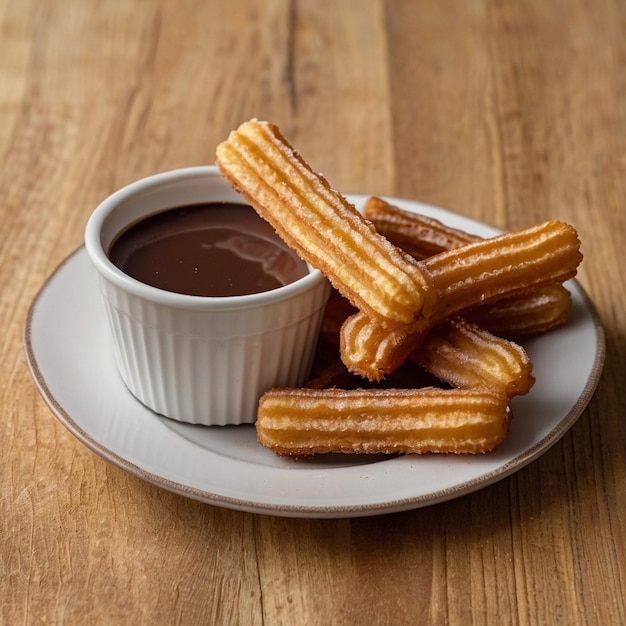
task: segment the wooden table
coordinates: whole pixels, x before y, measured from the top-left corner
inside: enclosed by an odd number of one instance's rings
[[[626,624],[626,467],[624,403],[626,279],[626,6],[622,0],[504,0],[496,2],[407,1],[164,1],[0,0],[0,225],[0,407],[0,624],[132,624],[355,624],[442,623]],[[254,116],[275,121],[310,163],[342,191],[394,195],[431,203],[508,230],[555,217],[577,226],[586,256],[577,277],[599,310],[607,336],[606,366],[596,394],[573,428],[540,458],[513,475],[475,493],[433,506],[383,516],[328,520],[293,519],[238,512],[197,502],[143,482],[90,452],[61,425],[38,393],[27,368],[22,336],[28,308],[42,284],[64,258],[81,245],[85,221],[98,202],[125,183],[162,170],[214,162],[214,147],[239,123]]]

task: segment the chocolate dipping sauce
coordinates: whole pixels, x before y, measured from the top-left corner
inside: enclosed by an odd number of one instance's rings
[[[264,292],[293,282],[309,273],[307,266],[278,236],[271,227],[248,205],[231,203],[212,203],[186,206],[169,209],[139,221],[120,234],[110,247],[109,258],[117,267],[130,276],[142,282],[167,291],[198,296],[233,296]]]

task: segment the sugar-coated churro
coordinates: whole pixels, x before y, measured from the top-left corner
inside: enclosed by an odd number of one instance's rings
[[[373,223],[377,231],[398,247],[417,259],[423,259],[438,253],[468,244],[481,239],[481,237],[448,226],[439,220],[401,209],[378,197],[372,196],[366,202],[363,209],[364,216]]]
[[[562,325],[567,321],[571,308],[571,297],[568,290],[562,284],[554,284],[512,297],[505,300],[478,306],[467,316],[492,332],[512,338],[516,338],[539,334]],[[481,240],[479,236],[449,226],[438,220],[410,211],[404,210],[378,197],[370,197],[364,205],[364,216],[374,224],[375,228],[393,243],[417,259],[422,259],[470,243]]]
[[[282,238],[305,260],[323,272],[333,285],[358,308],[374,318],[406,323],[429,315],[435,295],[428,273],[415,264],[412,259],[375,231],[374,227],[341,195],[332,189],[324,177],[314,172],[289,144],[275,125],[255,120],[243,124],[217,147],[217,163],[223,175],[275,229]]]
[[[478,306],[466,313],[466,317],[470,320],[498,335],[513,339],[537,335],[559,327],[566,323],[569,318],[572,305],[572,297],[567,288],[560,283],[543,287],[522,295],[501,300],[482,306]]]
[[[491,387],[500,389],[509,397],[526,394],[533,385],[532,364],[525,350],[518,344],[494,335],[488,331],[462,318],[454,318],[429,331],[424,337],[422,344],[407,357],[407,363],[412,363],[422,371],[434,376],[444,383],[457,388]],[[334,358],[316,358],[317,366],[313,376],[306,386],[316,388],[340,387],[345,388],[363,387],[366,383],[361,377],[351,374],[344,364]],[[385,378],[385,386],[418,387],[422,382],[415,369],[405,373],[406,365]],[[324,355],[332,355],[337,346],[329,341],[320,340]]]
[[[438,293],[437,314],[439,319],[473,308],[477,305],[524,293],[546,285],[561,283],[573,277],[582,258],[579,239],[576,230],[570,225],[560,221],[552,220],[452,249],[430,257],[421,262],[432,275]]]
[[[438,295],[435,310],[430,319],[414,325],[396,324],[385,328],[361,311],[346,320],[341,330],[341,352],[343,361],[350,370],[372,380],[378,380],[401,364],[421,343],[428,329],[446,319],[485,303],[520,294],[551,284],[558,284],[574,276],[582,258],[578,236],[574,227],[559,221],[549,221],[529,228],[472,243],[437,254],[422,261],[433,278]]]
[[[506,395],[490,388],[467,390],[425,388],[417,390],[405,389],[384,390],[296,389],[275,389],[268,392],[261,398],[256,426],[259,442],[281,455],[302,456],[334,452],[349,453],[484,453],[490,451],[504,440],[509,429],[510,411]]]
[[[413,361],[442,380],[454,387],[467,389],[475,387],[487,386],[500,389],[509,397],[526,394],[534,383],[531,361],[523,348],[515,343],[495,336],[489,332],[461,318],[455,318],[447,321],[439,327],[430,331],[420,347],[408,357]]]
[[[554,327],[566,320],[572,300],[562,283],[575,275],[582,257],[576,229],[562,222],[553,221],[486,239],[447,226],[437,220],[402,211],[375,197],[364,206],[365,217],[302,159],[273,124],[252,120],[243,124],[217,147],[217,163],[223,175],[300,256],[325,274],[334,287],[322,326],[312,376],[303,389],[271,389],[260,398],[256,426],[259,442],[278,453],[297,457],[325,453],[486,453],[504,441],[510,425],[512,396],[527,393],[533,385],[532,364],[521,347],[489,331],[521,336]]]
[[[426,322],[419,331],[413,326],[398,324],[391,327],[384,327],[365,314],[359,311],[346,319],[341,328],[340,335],[340,353],[342,361],[350,371],[371,381],[379,381],[402,365],[411,353],[418,348],[430,329]]]

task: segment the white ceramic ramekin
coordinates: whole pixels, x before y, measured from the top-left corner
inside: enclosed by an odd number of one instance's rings
[[[96,270],[108,317],[119,372],[126,385],[135,397],[155,412],[180,421],[208,425],[251,423],[255,421],[258,400],[264,391],[274,386],[296,386],[302,384],[310,369],[322,316],[330,287],[320,272],[310,268],[309,274],[293,283],[264,293],[225,297],[200,297],[169,292],[149,286],[126,275],[108,259],[107,252],[114,238],[129,225],[144,217],[169,208],[192,204],[221,201],[244,202],[220,175],[216,167],[204,166],[181,169],[154,175],[131,184],[112,194],[95,209],[86,226],[85,243],[88,254]]]

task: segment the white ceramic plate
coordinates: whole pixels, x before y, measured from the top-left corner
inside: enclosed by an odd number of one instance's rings
[[[297,461],[280,458],[256,443],[254,426],[210,427],[186,425],[158,416],[135,400],[118,377],[108,336],[105,315],[83,247],[67,259],[46,282],[32,304],[25,327],[25,344],[28,363],[38,388],[56,416],[78,439],[109,462],[147,481],[177,493],[215,505],[253,512],[296,517],[353,517],[398,511],[425,506],[467,494],[504,478],[540,456],[572,426],[590,400],[600,377],[605,354],[604,334],[594,307],[575,280],[567,284],[573,296],[573,309],[569,325],[525,343],[537,381],[529,395],[513,400],[514,417],[508,439],[495,452],[482,456],[411,455],[388,458],[377,456],[323,456],[313,460]],[[498,234],[493,228],[446,211],[405,200],[391,199],[395,205],[435,217],[452,226],[484,236]],[[365,196],[348,196],[358,207],[364,203]]]

